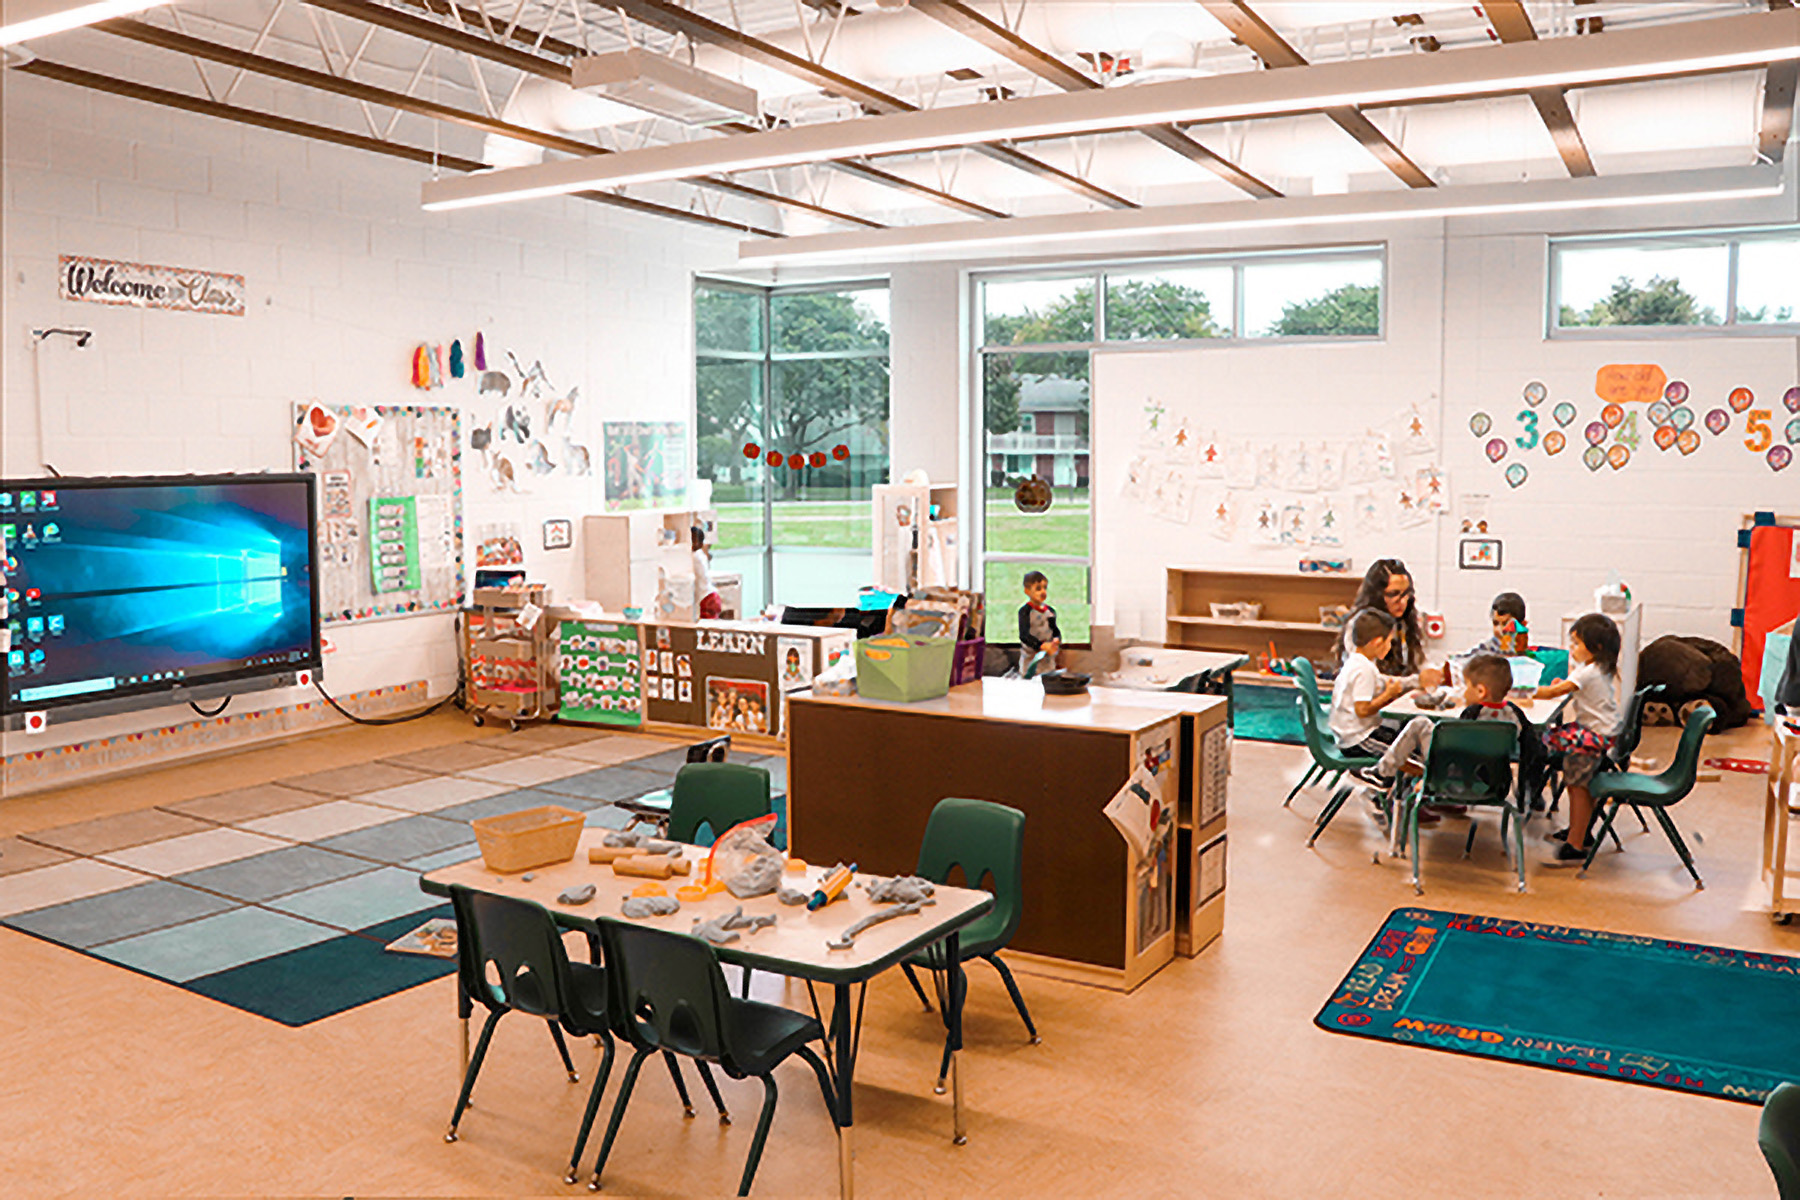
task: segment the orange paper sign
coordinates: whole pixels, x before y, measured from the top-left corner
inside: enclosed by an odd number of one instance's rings
[[[1667,378],[1663,369],[1657,364],[1610,364],[1600,368],[1596,374],[1595,392],[1602,400],[1618,403],[1648,403],[1661,398]]]

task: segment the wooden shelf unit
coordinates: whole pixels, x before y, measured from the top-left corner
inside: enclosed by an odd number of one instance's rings
[[[1319,624],[1320,608],[1352,603],[1361,580],[1357,576],[1256,571],[1230,568],[1168,567],[1167,572],[1166,645],[1254,654],[1265,652],[1272,641],[1279,656],[1304,655],[1319,661],[1332,659],[1341,630]],[[1261,619],[1250,621],[1211,617],[1211,603],[1254,601],[1262,604]]]

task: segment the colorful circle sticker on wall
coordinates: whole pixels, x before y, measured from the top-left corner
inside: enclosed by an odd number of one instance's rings
[[[1542,382],[1534,381],[1527,384],[1523,390],[1523,398],[1532,408],[1540,405],[1547,396],[1547,388]]]
[[[1783,405],[1791,412],[1800,413],[1800,386],[1794,386],[1786,390],[1783,395]]]
[[[1564,434],[1559,430],[1551,430],[1545,434],[1542,440],[1542,445],[1546,453],[1553,456],[1559,453],[1564,449],[1566,442]]]
[[[1766,457],[1768,464],[1772,470],[1779,471],[1784,470],[1793,460],[1793,453],[1787,445],[1775,445],[1770,448]]]
[[[1666,401],[1658,400],[1653,402],[1647,407],[1646,414],[1653,427],[1667,425],[1672,406]]]
[[[1663,391],[1664,398],[1674,404],[1681,404],[1689,397],[1689,386],[1683,381],[1675,380],[1668,383]]]
[[[1750,388],[1740,387],[1732,390],[1728,396],[1728,402],[1733,411],[1741,413],[1748,409],[1755,399],[1753,393]]]
[[[1670,410],[1669,422],[1679,431],[1686,431],[1694,424],[1695,415],[1692,409],[1684,405],[1680,405]]]
[[[1631,451],[1628,446],[1616,443],[1607,451],[1607,459],[1611,466],[1616,470],[1620,469],[1630,461]]]
[[[1676,443],[1679,432],[1671,425],[1661,425],[1656,428],[1653,438],[1658,448],[1665,451],[1673,447]]]
[[[1595,445],[1590,447],[1584,452],[1583,459],[1584,463],[1590,471],[1596,471],[1607,462],[1606,450],[1599,446]]]
[[[1607,428],[1616,428],[1623,422],[1624,412],[1623,407],[1616,403],[1609,403],[1602,408],[1601,419]]]
[[[1676,443],[1683,455],[1690,455],[1698,449],[1701,443],[1700,437],[1697,431],[1691,429],[1681,430]]]
[[[1528,469],[1523,463],[1512,463],[1505,469],[1505,478],[1509,485],[1515,489],[1522,485],[1528,477]]]
[[[1716,436],[1722,434],[1730,427],[1730,414],[1723,409],[1716,408],[1707,413],[1704,420],[1705,427]]]
[[[1491,462],[1499,462],[1507,454],[1507,444],[1504,439],[1496,437],[1491,439],[1486,443],[1485,450],[1487,456]]]
[[[1475,412],[1470,419],[1470,428],[1475,437],[1482,437],[1490,431],[1492,424],[1490,415],[1484,412]]]
[[[1785,426],[1785,439],[1790,444],[1800,444],[1800,417],[1796,417]]]
[[[1576,417],[1576,408],[1574,404],[1566,401],[1560,403],[1553,408],[1552,413],[1553,418],[1559,426],[1567,427]]]
[[[1606,440],[1608,433],[1608,427],[1603,421],[1593,421],[1586,426],[1584,432],[1587,441],[1592,445],[1598,445]]]

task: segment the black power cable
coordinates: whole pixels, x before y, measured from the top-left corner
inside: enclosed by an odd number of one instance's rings
[[[201,716],[210,718],[215,717],[223,713],[235,697],[228,695],[214,709],[208,710],[200,708],[197,703],[190,701],[190,708]]]
[[[325,691],[316,678],[313,684],[321,696],[338,713],[355,724],[370,726],[384,726],[400,724],[425,717],[460,699],[461,693],[460,687],[436,702],[416,712],[388,718],[366,718],[356,715],[345,708],[333,697]]]

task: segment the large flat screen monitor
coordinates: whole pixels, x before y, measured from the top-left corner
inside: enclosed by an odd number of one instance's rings
[[[219,695],[223,685],[271,686],[277,678],[321,665],[313,475],[226,476],[0,480],[0,542],[5,554],[7,642],[0,710],[8,713],[139,698],[153,704],[162,693]]]

